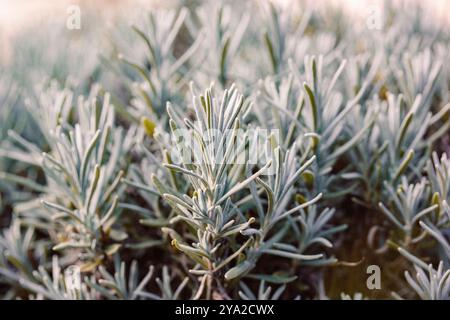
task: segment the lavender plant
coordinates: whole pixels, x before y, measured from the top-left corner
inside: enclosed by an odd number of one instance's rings
[[[64,50],[53,41],[38,50],[34,34],[25,30],[14,39],[15,63],[0,65],[0,297],[4,299],[338,299],[394,298],[449,299],[450,285],[450,204],[449,120],[450,66],[448,62],[449,29],[439,22],[421,15],[418,5],[407,11],[398,3],[385,3],[383,27],[375,30],[339,8],[302,1],[289,6],[267,1],[249,1],[243,11],[235,0],[224,1],[179,1],[149,10],[124,9],[112,20],[105,39],[106,24],[101,15],[87,14],[86,29],[76,30],[76,37],[67,37],[68,47],[90,48],[94,39],[98,46],[80,57],[80,50]],[[362,279],[368,265],[379,265],[384,272],[380,288],[371,290]],[[68,34],[51,23],[47,26],[55,35]],[[39,60],[25,58],[39,51]]]

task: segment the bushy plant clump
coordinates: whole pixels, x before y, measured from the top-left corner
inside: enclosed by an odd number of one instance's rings
[[[63,44],[50,43],[41,55],[65,52],[67,63],[2,66],[0,84],[0,298],[7,299],[331,299],[391,298],[450,299],[450,173],[449,146],[450,112],[450,29],[426,17],[419,5],[384,4],[382,28],[375,29],[339,9],[325,5],[311,8],[309,2],[296,2],[286,7],[267,1],[247,2],[243,11],[234,1],[195,1],[152,10],[144,15],[120,17],[105,37],[103,24],[91,16],[75,37],[85,45],[81,51],[64,52]],[[381,288],[366,287],[366,267],[376,265],[381,269]],[[38,48],[17,46],[17,61],[23,61]],[[105,39],[94,55],[84,52],[93,39]],[[21,43],[35,35],[24,33],[17,41]]]

